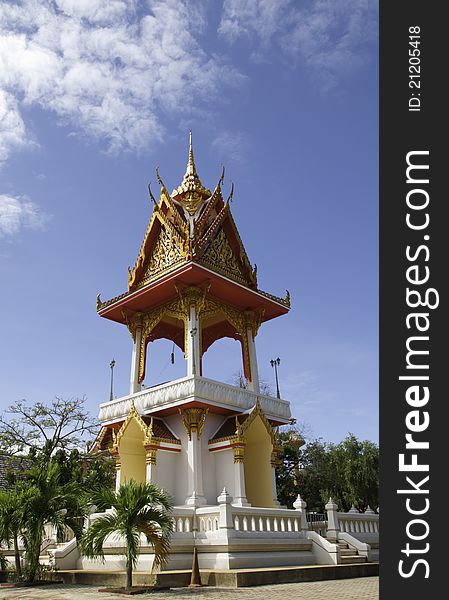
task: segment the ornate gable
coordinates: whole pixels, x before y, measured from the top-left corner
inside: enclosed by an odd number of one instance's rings
[[[172,234],[163,227],[161,227],[159,234],[155,241],[141,278],[136,287],[142,286],[156,279],[177,266],[186,259],[179,244]]]
[[[233,184],[228,199],[224,201],[221,190],[224,177],[224,168],[213,192],[203,186],[196,170],[192,147],[191,134],[187,168],[182,184],[169,194],[157,170],[157,178],[161,188],[159,202],[155,199],[149,186],[150,197],[154,204],[153,212],[135,264],[128,274],[128,282],[129,292],[141,287],[155,280],[187,261],[195,261],[237,282],[253,289],[257,289],[257,277],[256,268],[251,266],[231,213],[230,206],[233,195]]]
[[[212,269],[243,284],[247,284],[248,282],[242,271],[239,260],[235,254],[223,229],[221,229],[205,252],[201,260],[202,263]]]

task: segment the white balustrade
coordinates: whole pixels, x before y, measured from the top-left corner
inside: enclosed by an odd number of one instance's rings
[[[194,399],[198,402],[202,400],[217,405],[246,411],[253,407],[258,399],[264,412],[268,418],[279,418],[286,421],[291,417],[289,402],[273,397],[261,395],[245,389],[195,375],[159,385],[104,403],[100,404],[99,420],[104,424],[111,423],[125,418],[129,411],[133,400],[137,411],[141,414],[146,414],[157,408]]]
[[[379,534],[379,515],[362,513],[345,513],[339,512],[337,513],[340,530],[341,532],[350,533],[362,533]]]
[[[285,509],[275,509],[252,507],[236,507],[232,507],[234,529],[244,534],[254,534],[259,535],[268,534],[272,537],[276,537],[280,535],[288,537],[299,537],[301,529],[300,517],[296,511]]]
[[[192,508],[188,507],[175,507],[172,512],[173,524],[173,528],[174,534],[189,534],[189,538],[192,534],[193,528],[193,523],[194,513]]]

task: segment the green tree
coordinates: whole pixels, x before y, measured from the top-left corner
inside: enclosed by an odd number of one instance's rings
[[[59,449],[50,460],[57,464],[60,470],[60,479],[61,483],[78,483],[87,495],[89,501],[97,489],[102,488],[106,488],[111,489],[115,487],[116,472],[114,459],[108,454],[98,454],[81,453],[75,448],[68,454],[65,450]],[[101,511],[104,507],[100,505],[96,507]]]
[[[299,492],[299,465],[301,454],[300,450],[305,442],[301,431],[297,427],[291,426],[284,430],[278,432],[276,437],[278,448],[278,466],[276,470],[276,478],[278,498],[282,505],[285,505],[291,508]]]
[[[138,483],[132,480],[119,487],[118,493],[104,488],[98,490],[95,503],[109,506],[113,508],[113,512],[104,515],[95,520],[82,537],[80,545],[81,553],[90,558],[104,558],[103,547],[105,539],[110,535],[121,536],[125,540],[126,572],[126,588],[130,589],[132,585],[132,573],[137,564],[140,542],[140,534],[143,533],[154,551],[154,566],[160,566],[168,559],[170,544],[170,539],[173,527],[173,520],[170,514],[172,507],[172,500],[168,495],[153,484],[145,483]]]
[[[369,441],[359,441],[353,434],[349,434],[343,441],[336,445],[329,445],[328,451],[330,471],[332,475],[329,485],[329,489],[325,491],[325,497],[329,491],[341,510],[347,511],[353,505],[363,512],[369,505],[374,508],[378,507],[379,499],[378,495],[379,481],[379,451],[377,445]]]
[[[360,441],[351,433],[339,444],[326,443],[321,440],[310,441],[303,446],[294,438],[300,435],[290,428],[278,434],[278,443],[280,447],[279,458],[281,463],[276,472],[279,500],[291,508],[298,492],[307,503],[308,511],[324,512],[327,500],[331,495],[341,510],[348,511],[353,504],[360,510],[365,510],[369,504],[372,508],[378,506],[379,468],[379,451],[377,445],[369,441]]]
[[[73,482],[62,484],[60,478],[60,468],[53,462],[49,462],[46,466],[38,465],[34,467],[29,471],[26,482],[18,483],[18,490],[22,492],[22,505],[23,517],[21,525],[21,532],[24,542],[29,581],[34,581],[39,570],[39,557],[46,524],[52,524],[60,534],[67,526],[72,529],[76,537],[81,538],[83,521],[87,513],[87,506],[86,497],[79,485]]]
[[[25,492],[13,489],[6,492],[0,490],[0,544],[5,544],[9,547],[13,544],[14,552],[16,577],[20,579],[22,574],[19,545],[18,541],[24,520],[24,514],[23,509],[25,498]]]
[[[330,495],[326,490],[332,486],[333,476],[330,471],[330,467],[328,453],[328,445],[320,440],[315,440],[308,443],[301,451],[299,479],[298,483],[301,496],[307,503],[307,510],[311,512],[316,512],[323,513],[325,504]],[[325,499],[326,492],[328,494]]]

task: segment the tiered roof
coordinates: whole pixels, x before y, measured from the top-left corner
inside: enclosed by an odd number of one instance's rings
[[[156,169],[156,173],[160,187],[160,196],[157,202],[149,185],[149,194],[154,204],[153,212],[134,266],[128,269],[128,291],[104,303],[97,297],[97,310],[103,316],[121,321],[120,311],[108,311],[112,305],[123,306],[132,298],[141,297],[141,291],[151,288],[171,275],[182,273],[187,284],[197,285],[202,280],[209,277],[210,272],[218,274],[222,281],[238,283],[242,306],[263,305],[268,307],[264,320],[286,313],[290,306],[289,294],[281,298],[259,291],[257,284],[257,267],[251,265],[230,210],[233,193],[233,183],[225,202],[222,192],[224,168],[213,192],[204,186],[197,173],[190,133],[190,140],[187,167],[181,184],[170,194]],[[128,308],[142,310],[144,303],[131,301]],[[190,267],[204,267],[191,270],[189,276],[184,276],[186,268]],[[257,298],[247,292],[256,292]],[[221,293],[220,283],[217,293]]]

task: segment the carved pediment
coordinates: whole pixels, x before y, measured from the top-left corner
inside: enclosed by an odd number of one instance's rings
[[[242,271],[239,258],[235,254],[227,237],[223,229],[221,229],[205,252],[201,260],[205,265],[243,284],[248,284],[247,280]]]
[[[185,258],[180,247],[173,238],[172,234],[162,227],[151,252],[141,280],[139,286],[144,285],[158,278],[161,274],[174,268]]]

